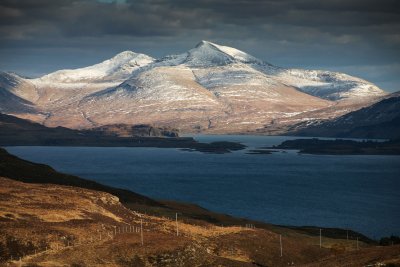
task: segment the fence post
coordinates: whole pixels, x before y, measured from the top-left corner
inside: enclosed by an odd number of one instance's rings
[[[176,235],[179,236],[178,220],[178,213],[176,213]]]
[[[143,241],[143,221],[141,218],[140,232],[141,230],[141,244],[143,247],[144,242]]]
[[[322,229],[320,229],[320,248],[322,248]]]

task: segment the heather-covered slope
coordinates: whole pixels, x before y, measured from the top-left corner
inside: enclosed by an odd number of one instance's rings
[[[109,187],[93,181],[83,179],[78,177],[57,172],[52,168],[43,164],[38,164],[23,160],[10,154],[4,149],[0,147],[0,177],[6,177],[23,182],[34,183],[45,183],[71,186],[107,192],[119,197],[122,202],[127,203],[139,203],[151,205],[157,205],[162,206],[162,205],[146,197],[126,190]]]
[[[345,236],[345,231],[338,229],[324,229],[323,248],[319,247],[318,229],[308,228],[285,228],[213,213],[189,204],[166,202],[160,203],[134,193],[104,186],[75,177],[58,173],[47,166],[21,160],[0,149],[0,181],[2,185],[0,189],[0,264],[11,266],[22,264],[33,266],[155,266],[159,267],[168,266],[285,266],[292,263],[304,266],[324,264],[354,266],[361,266],[368,264],[399,262],[398,246],[386,247],[375,247],[361,241],[363,237],[357,233],[349,232],[351,240],[343,239],[339,236]],[[283,253],[280,257],[279,235],[282,235]],[[178,212],[178,225],[174,219],[175,212]],[[358,251],[355,236],[360,238]]]

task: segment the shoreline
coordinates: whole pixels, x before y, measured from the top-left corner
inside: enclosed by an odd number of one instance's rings
[[[240,217],[212,211],[193,203],[161,199],[161,200],[148,197],[139,193],[128,190],[105,185],[92,180],[57,172],[48,165],[35,163],[21,159],[7,152],[5,148],[0,148],[0,159],[4,160],[6,164],[11,159],[18,162],[19,167],[26,164],[31,164],[40,168],[39,172],[42,173],[38,178],[35,174],[36,170],[30,175],[34,178],[23,177],[27,170],[22,169],[9,172],[11,175],[4,171],[4,167],[0,169],[0,175],[9,178],[19,181],[31,183],[66,185],[106,192],[118,196],[123,204],[130,208],[155,215],[162,216],[170,215],[172,218],[175,211],[184,208],[188,214],[184,216],[190,219],[206,221],[210,223],[223,224],[232,226],[245,223],[250,223],[262,228],[266,227],[267,229],[274,228],[294,229],[303,232],[312,233],[311,229],[318,229],[329,230],[328,232],[335,232],[328,237],[335,238],[343,238],[346,231],[350,231],[356,236],[368,243],[374,244],[378,241],[363,234],[352,230],[333,227],[305,226],[291,225],[271,224],[266,221],[258,221],[253,219]],[[43,173],[48,173],[48,177],[43,177]],[[33,171],[29,168],[28,172]],[[53,179],[56,178],[61,180]]]

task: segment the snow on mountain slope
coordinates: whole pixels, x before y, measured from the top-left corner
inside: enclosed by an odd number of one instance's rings
[[[101,92],[95,93],[84,98],[80,103],[79,108],[93,121],[99,124],[109,124],[113,121],[135,124],[149,123],[159,125],[171,125],[196,124],[200,120],[202,124],[208,124],[208,118],[223,113],[221,104],[213,94],[195,82],[195,79],[191,70],[177,66],[171,67],[158,67],[150,71],[144,72],[127,81],[118,87],[107,89]]]
[[[172,66],[183,65],[194,68],[198,67],[207,68],[205,67],[221,66],[230,64],[235,63],[253,63],[266,64],[258,59],[246,53],[231,47],[223,46],[218,45],[207,41],[201,41],[192,49],[184,53],[176,55],[168,55],[160,59],[155,60],[154,64],[150,64],[146,67],[138,71],[146,69],[152,68],[156,66]]]
[[[202,42],[205,42],[212,46],[216,47],[216,48],[230,56],[236,60],[241,62],[244,63],[252,63],[256,62],[258,63],[262,63],[262,61],[244,52],[234,48],[226,46],[223,46],[208,42],[204,41]]]
[[[116,55],[112,58],[92,66],[70,70],[62,70],[54,72],[36,79],[25,79],[25,82],[32,84],[36,92],[36,97],[25,98],[35,104],[36,109],[40,111],[43,115],[36,121],[46,124],[50,121],[58,121],[54,126],[63,125],[67,125],[78,128],[85,127],[89,127],[92,125],[77,106],[82,99],[88,95],[117,85],[121,83],[131,75],[133,71],[146,65],[151,63],[155,60],[147,55],[135,53],[130,51],[126,51]],[[75,122],[70,125],[70,120]],[[27,116],[19,116],[25,118]]]
[[[25,99],[35,98],[35,92],[33,86],[17,75],[12,73],[0,72],[0,112],[17,113],[31,112],[35,112],[35,107],[30,101]]]
[[[238,50],[220,46],[203,41],[194,48],[183,54],[163,58],[135,71],[130,78],[120,85],[90,95],[80,102],[80,107],[91,120],[101,124],[108,124],[112,119],[132,123],[150,123],[155,124],[162,123],[189,131],[204,130],[217,132],[222,131],[230,132],[251,130],[252,127],[261,127],[275,118],[298,112],[308,111],[325,107],[332,104],[328,101],[314,97],[278,82],[264,73],[252,67],[251,64],[265,64]]]
[[[367,105],[386,93],[369,82],[344,74],[332,72],[281,68],[262,61],[238,49],[203,41],[183,54],[167,56],[156,60],[148,56],[128,51],[119,54],[109,60],[89,67],[72,70],[61,70],[36,79],[26,79],[26,84],[32,84],[37,95],[25,94],[24,99],[35,104],[35,108],[46,115],[42,123],[48,126],[56,126],[60,125],[73,128],[84,128],[117,123],[138,124],[143,123],[176,127],[186,132],[200,132],[231,133],[261,131],[275,133],[293,123],[322,119],[333,118]]]
[[[223,46],[218,45],[210,42],[205,41],[201,41],[195,48],[188,51],[186,60],[185,60],[184,64],[191,67],[197,67],[220,66],[230,64],[235,62],[248,63],[261,63],[261,61],[246,53],[231,47]]]
[[[217,48],[210,43],[202,41],[202,42],[198,44],[195,48],[188,51],[184,64],[190,67],[202,67],[217,66],[226,65],[234,62],[234,60],[229,54],[223,53]]]
[[[69,84],[73,86],[78,83],[84,83],[82,84],[97,82],[109,82],[113,84],[119,83],[128,78],[134,70],[151,63],[155,60],[147,55],[135,53],[131,51],[126,51],[118,54],[112,58],[95,65],[83,68],[68,70],[60,70],[41,77],[41,78],[32,80],[35,84],[40,85],[40,84],[65,85]]]
[[[214,102],[214,96],[208,91],[201,87],[196,83],[192,72],[190,69],[177,66],[172,67],[158,67],[152,71],[144,72],[126,81],[119,86],[90,95],[88,98],[94,97],[96,98],[105,96],[106,97],[110,97],[115,94],[117,94],[123,97],[130,97],[139,100],[162,101],[166,102],[173,101],[192,101],[199,100],[211,102]]]
[[[183,64],[191,68],[209,68],[211,67],[244,64],[252,68],[252,72],[256,70],[263,73],[278,82],[294,87],[303,92],[321,98],[334,101],[341,100],[347,100],[359,102],[367,99],[384,96],[386,93],[375,85],[362,79],[341,73],[317,70],[288,69],[277,67],[256,58],[244,52],[234,48],[219,45],[206,41],[202,41],[194,48],[183,54],[169,57],[159,60],[155,64],[156,66],[179,65]],[[245,80],[249,78],[245,75],[235,75],[231,76],[227,75],[225,80],[241,78]],[[148,67],[154,67],[151,63]]]
[[[364,99],[382,96],[386,94],[385,92],[373,84],[362,79],[341,73],[326,71],[293,69],[282,69],[277,71],[275,75],[276,79],[284,83],[298,88],[305,93],[329,100],[339,100],[348,99],[356,101]]]

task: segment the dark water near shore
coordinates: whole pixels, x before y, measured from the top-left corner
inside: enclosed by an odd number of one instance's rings
[[[351,228],[374,238],[392,234],[400,235],[400,156],[359,156],[301,155],[293,151],[274,153],[270,155],[249,155],[242,151],[226,154],[205,154],[198,152],[186,152],[175,149],[143,148],[102,148],[80,147],[7,147],[8,152],[29,160],[49,164],[59,171],[73,174],[109,185],[124,188],[159,199],[170,199],[195,203],[211,210],[268,222],[276,224],[291,225],[317,225],[327,227]],[[229,141],[240,141],[253,148],[278,144],[290,137],[226,136],[197,136],[196,139],[204,142],[220,140]]]

